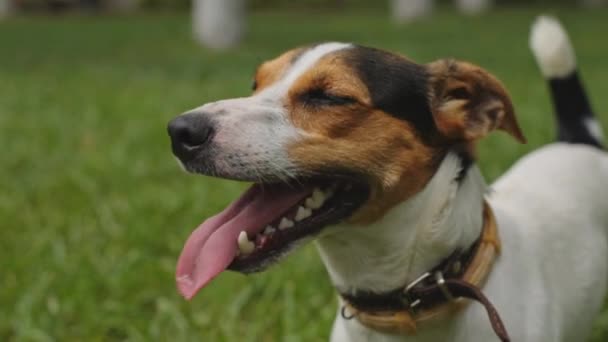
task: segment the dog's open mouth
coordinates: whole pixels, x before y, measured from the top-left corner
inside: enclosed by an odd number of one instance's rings
[[[296,185],[290,184],[254,184],[235,201],[220,213],[204,221],[189,237],[183,249],[178,262],[176,273],[178,289],[185,298],[190,299],[203,287],[224,270],[229,269],[246,273],[261,270],[276,260],[298,242],[319,233],[325,226],[337,223],[347,218],[364,203],[369,193],[368,187],[362,184],[343,181],[330,183]]]

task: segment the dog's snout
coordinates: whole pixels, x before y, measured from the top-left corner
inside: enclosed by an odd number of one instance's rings
[[[177,117],[170,121],[167,128],[171,139],[173,152],[179,158],[184,162],[193,158],[199,150],[203,148],[210,140],[214,131],[213,124],[206,117],[203,113],[189,113]]]

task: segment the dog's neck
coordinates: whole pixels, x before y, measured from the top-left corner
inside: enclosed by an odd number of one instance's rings
[[[383,218],[371,225],[342,225],[332,228],[328,234],[320,237],[317,241],[317,246],[335,287],[342,293],[364,291],[379,293],[390,291],[403,286],[412,281],[425,272],[430,270],[457,250],[465,250],[471,246],[480,235],[482,224],[483,198],[487,186],[477,166],[471,165],[459,182],[457,178],[463,166],[457,154],[450,152],[444,159],[435,175],[422,191],[406,201],[395,206]]]

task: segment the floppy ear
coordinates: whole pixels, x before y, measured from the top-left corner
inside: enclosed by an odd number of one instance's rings
[[[495,129],[504,130],[522,143],[527,142],[516,120],[512,103],[504,87],[499,80],[489,73],[481,68],[468,63],[451,60],[440,60],[428,64],[430,93],[430,106],[435,123],[440,133],[449,139],[469,141],[473,141],[482,138]]]

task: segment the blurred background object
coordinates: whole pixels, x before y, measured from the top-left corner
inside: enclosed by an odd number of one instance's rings
[[[12,0],[0,0],[0,19],[4,19],[3,18],[8,16],[12,13],[13,9],[13,4]]]
[[[131,13],[137,10],[191,8],[192,27],[194,39],[204,46],[213,49],[222,50],[238,46],[246,34],[247,28],[247,10],[263,8],[287,8],[292,7],[325,10],[356,8],[381,8],[386,6],[395,22],[404,23],[430,16],[438,5],[452,5],[461,13],[468,15],[480,15],[496,6],[503,6],[533,4],[557,4],[562,5],[575,4],[587,8],[599,8],[608,5],[608,0],[500,0],[389,0],[385,3],[366,0],[306,0],[295,2],[284,0],[122,0],[0,0],[0,18],[19,12],[40,12],[47,11],[55,13],[82,11],[97,13]]]
[[[246,17],[245,0],[193,0],[193,7],[192,11],[193,21],[193,28],[196,39],[202,44],[210,48],[219,49],[224,49],[237,46],[240,42],[244,34],[246,22]]]
[[[581,0],[580,2],[585,6],[591,8],[596,8],[600,7],[605,6],[608,2],[607,0]]]
[[[490,8],[493,4],[493,0],[456,0],[457,7],[461,12],[465,14],[469,14],[473,15],[482,13]]]
[[[427,16],[431,14],[435,5],[435,0],[390,0],[392,13],[394,18],[398,22],[403,23],[422,17]],[[493,0],[455,0],[455,4],[459,11],[465,14],[473,15],[482,13],[490,8],[493,4]]]
[[[391,10],[393,18],[398,22],[408,22],[414,19],[426,16],[432,13],[434,2],[433,0],[390,0],[391,6]]]

